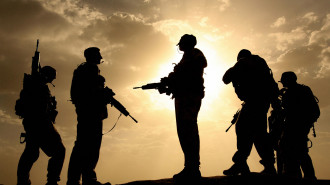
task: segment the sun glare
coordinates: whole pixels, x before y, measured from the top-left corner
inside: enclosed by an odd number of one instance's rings
[[[212,110],[212,105],[215,101],[219,95],[221,91],[221,84],[222,76],[224,73],[225,67],[224,69],[223,63],[221,58],[218,54],[218,50],[213,47],[209,43],[200,41],[197,45],[197,49],[198,47],[204,54],[207,60],[208,64],[207,68],[205,68],[204,73],[205,98],[203,100],[203,109],[208,109],[206,110],[208,113],[211,108]]]
[[[211,45],[206,42],[199,42],[196,47],[201,50],[204,54],[206,58],[209,66],[205,68],[204,75],[205,97],[203,100],[203,109],[208,109],[205,111],[209,111],[212,107],[213,102],[215,102],[221,91],[221,82],[222,76],[224,72],[224,68],[222,65],[222,61],[218,54],[216,49],[214,49]],[[164,62],[159,65],[159,70],[157,76],[151,81],[155,82],[159,82],[161,78],[167,76],[171,72],[172,72],[174,67],[173,63],[177,64],[181,60],[183,53],[178,51],[171,57]],[[150,100],[153,102],[157,109],[163,109],[165,108],[173,110],[173,103],[170,98],[171,97],[159,95],[158,93],[150,93]]]

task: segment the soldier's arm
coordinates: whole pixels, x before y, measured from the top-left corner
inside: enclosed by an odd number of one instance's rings
[[[225,84],[228,84],[232,82],[233,81],[234,71],[235,71],[233,67],[232,67],[228,69],[225,73],[222,79]]]

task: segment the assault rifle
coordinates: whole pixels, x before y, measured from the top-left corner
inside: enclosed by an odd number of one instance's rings
[[[32,56],[31,74],[31,75],[24,73],[23,84],[23,90],[26,85],[27,84],[31,83],[32,79],[31,76],[33,76],[37,75],[40,71],[40,53],[38,50],[39,43],[39,39],[37,39],[36,50],[33,57]],[[25,117],[24,116],[23,100],[20,98],[16,101],[15,108],[15,113],[21,118]],[[21,133],[20,138],[20,143],[22,144],[26,142],[26,133]],[[56,113],[54,111],[52,115],[51,115],[53,123],[55,122],[55,117],[57,116],[57,112],[55,109]]]
[[[235,124],[236,124],[240,115],[241,111],[241,109],[238,109],[240,110],[236,110],[238,111],[234,114],[233,119],[231,122],[231,124],[226,130],[227,133],[231,127]]]
[[[168,83],[163,82],[163,79],[161,82],[157,83],[151,83],[138,87],[133,87],[133,89],[137,89],[141,88],[143,90],[156,89],[158,90],[160,94],[166,93],[166,95],[170,95],[171,93],[171,92],[167,84]],[[165,79],[164,81],[166,81]]]
[[[113,97],[115,94],[110,88],[106,87],[105,88],[107,93],[107,97],[108,101],[111,105],[112,107],[113,105],[116,109],[127,117],[128,116],[132,118],[132,120],[136,122],[137,124],[138,122],[138,121],[130,115],[130,114],[122,104]]]

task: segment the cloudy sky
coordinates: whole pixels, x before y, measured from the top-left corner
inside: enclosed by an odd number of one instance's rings
[[[73,70],[84,61],[83,50],[91,46],[99,46],[105,62],[100,65],[101,73],[106,79],[106,85],[113,89],[117,98],[140,123],[134,123],[130,118],[121,117],[116,128],[104,136],[99,162],[96,170],[100,181],[109,181],[114,184],[138,180],[169,178],[183,168],[183,155],[177,138],[173,102],[170,98],[153,90],[145,91],[131,89],[135,86],[157,81],[173,70],[173,63],[178,63],[182,55],[175,45],[184,33],[194,34],[198,39],[197,47],[203,51],[209,64],[205,71],[205,79],[206,93],[199,116],[199,124],[201,143],[201,171],[203,176],[211,176],[222,175],[222,171],[232,165],[231,158],[236,149],[236,141],[234,129],[226,132],[233,115],[242,103],[237,98],[231,85],[225,86],[221,80],[225,71],[234,64],[238,52],[241,48],[246,48],[266,59],[274,73],[274,77],[278,81],[282,72],[290,70],[298,74],[298,82],[310,86],[320,101],[321,115],[316,125],[317,138],[312,138],[313,148],[309,150],[315,166],[317,178],[330,179],[328,168],[330,164],[330,101],[329,97],[330,89],[330,2],[326,0],[248,0],[77,0],[0,0],[0,169],[0,184],[15,184],[17,163],[24,148],[19,142],[19,134],[24,131],[20,121],[14,112],[14,106],[22,86],[23,73],[30,73],[31,61],[36,45],[36,39],[40,39],[41,65],[50,65],[57,69],[58,75],[54,83],[56,87],[49,87],[58,100],[58,114],[56,126],[67,149],[61,184],[65,184],[69,158],[75,138],[76,118],[74,107],[68,100]],[[35,164],[31,172],[31,179],[34,185],[45,184],[48,157],[41,152],[40,158]],[[117,110],[109,108],[110,117],[104,121],[104,132],[111,128],[119,115]],[[263,167],[257,162],[260,160],[254,148],[248,162],[252,171],[260,171]]]

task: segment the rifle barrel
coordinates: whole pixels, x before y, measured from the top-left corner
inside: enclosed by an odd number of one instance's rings
[[[138,121],[130,115],[129,115],[137,124],[138,122]]]
[[[39,40],[40,39],[37,39],[36,52],[38,52]]]
[[[226,130],[227,133],[229,130],[234,124],[232,123]]]
[[[140,87],[133,87],[133,89],[137,89],[142,88],[142,86]]]

